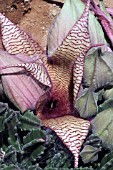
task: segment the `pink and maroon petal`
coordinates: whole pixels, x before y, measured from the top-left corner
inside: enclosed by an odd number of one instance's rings
[[[71,77],[72,71],[75,72],[71,69],[73,61],[74,63],[74,70],[76,67],[76,63],[77,61],[79,65],[79,61],[81,57],[81,54],[83,57],[82,62],[84,62],[84,58],[87,52],[91,45],[88,27],[88,20],[89,12],[90,0],[88,0],[86,7],[81,17],[80,18],[74,25],[70,31],[67,36],[64,40],[61,45],[56,51],[53,55],[53,56],[48,59],[49,61],[50,62],[45,62],[45,58],[44,57],[44,61],[42,57],[42,61],[44,62],[52,81],[53,87],[53,92],[57,94],[63,94],[61,98],[59,100],[63,100],[62,98],[65,98],[67,101],[66,100],[66,105],[68,100],[69,105],[71,105],[73,99],[72,98],[73,94],[72,96],[73,91],[75,91],[76,91],[76,96],[74,97],[74,101],[78,93],[82,78],[83,74],[83,65],[85,64],[82,64],[82,69],[81,67],[82,72],[79,84],[76,85],[76,81],[75,79],[76,75],[77,74],[73,73],[74,80],[73,77],[71,80]],[[76,88],[76,86],[78,86],[77,90],[73,89],[75,90],[72,89],[72,80],[73,78],[74,88]]]
[[[75,62],[74,61],[73,70],[73,97],[74,97],[73,102],[75,105],[76,98],[77,98],[80,87],[82,81],[84,68],[84,58],[85,58],[84,54],[82,54],[78,57],[77,58]]]
[[[52,56],[52,58],[54,57],[58,57],[60,61],[60,58],[68,59],[68,62],[74,60],[72,59],[76,59],[82,52],[86,52],[89,48],[91,45],[90,37],[89,35],[88,24],[89,8],[90,4],[90,0],[88,0],[86,7],[82,15],[78,21],[77,21],[69,32],[68,34],[62,43],[56,51]]]
[[[72,153],[74,156],[74,166],[77,167],[78,167],[79,155],[81,147],[89,131],[90,126],[90,122],[89,121],[78,118],[76,118],[73,116],[67,116],[69,115],[53,119],[43,120],[42,121],[43,124],[47,127],[55,131],[56,133],[63,142]]]
[[[36,105],[38,101],[39,101],[41,96],[45,94],[50,88],[39,82],[30,75],[27,71],[23,70],[23,68],[9,68],[5,69],[2,69],[0,70],[2,83],[4,91],[6,95],[16,107],[17,107],[23,112],[29,109],[33,110],[34,109],[36,108]],[[22,55],[18,58],[15,57],[15,55],[9,55],[8,53],[1,51],[0,54],[0,66],[1,68],[5,67],[10,64],[15,64],[22,63],[23,59],[26,61],[28,60],[30,63],[30,59],[32,63],[32,59],[27,56]]]
[[[56,108],[49,108],[47,112],[46,107],[46,100],[45,102],[42,110],[36,110],[37,116],[38,113],[42,114],[42,122],[45,126],[50,128],[56,132],[56,133],[73,154],[75,159],[75,167],[79,166],[78,165],[79,153],[82,145],[88,133],[90,125],[89,121],[84,120],[82,119],[67,115],[71,111],[70,104],[70,93],[74,90],[70,87],[71,81],[71,73],[70,68],[73,61],[75,62],[74,68],[80,68],[79,60],[82,63],[81,68],[81,72],[76,72],[75,70],[73,82],[75,87],[80,85],[83,73],[83,69],[84,57],[91,45],[90,40],[88,29],[88,19],[90,0],[88,0],[86,7],[82,15],[78,21],[74,25],[59,48],[58,48],[53,56],[52,56],[50,61],[47,61],[45,57],[41,56],[41,58],[46,67],[52,82],[52,86],[53,86],[51,94],[51,98],[47,99],[48,100],[57,100]],[[36,82],[29,77],[25,73],[22,78],[21,75],[15,75],[10,75],[2,76],[3,85],[6,92],[10,99],[24,112],[26,108],[30,108],[34,103],[36,106],[36,100],[33,100],[33,94],[38,97],[37,102],[40,98],[45,92],[44,88],[41,88],[39,85],[35,84],[39,91],[35,91],[31,85]],[[27,34],[22,31],[16,26],[7,19],[1,16],[2,24],[2,32],[4,44],[11,53],[16,51],[16,53],[27,53],[32,56],[37,50],[40,55],[40,49],[38,50],[34,49],[35,45]],[[19,63],[16,59],[12,61],[14,62],[5,61],[5,65],[3,63],[1,66],[5,66],[11,64],[15,65]],[[9,68],[8,75],[10,71],[14,72],[23,70],[21,68]],[[8,35],[7,28],[9,32],[12,30],[15,38],[10,37],[10,35],[8,40]],[[27,69],[25,61],[23,66],[20,64],[19,67],[21,66]],[[30,71],[31,73],[31,65],[27,63],[28,67],[30,67]],[[37,75],[38,73],[34,74],[35,70],[33,70],[33,76]],[[78,83],[78,77],[81,77],[80,81]],[[47,118],[47,113],[51,116]],[[78,94],[79,87],[76,92]],[[26,104],[24,107],[21,105]],[[50,118],[54,116],[54,119]],[[10,44],[7,45],[8,41]],[[44,112],[44,107],[45,109],[46,112]],[[18,42],[20,44],[18,47]],[[81,53],[83,55],[81,58]],[[24,90],[29,89],[26,91]]]
[[[38,54],[42,54],[43,52],[43,51],[39,44],[32,39],[27,33],[22,30],[17,26],[13,23],[7,18],[2,14],[0,13],[1,32],[2,36],[2,41],[5,48],[8,53],[13,54],[23,53],[32,56],[36,53]]]
[[[15,67],[23,68],[28,72],[37,80],[44,85],[50,87],[52,86],[50,78],[46,69],[43,64],[41,60],[39,58],[36,63],[30,62],[32,63],[24,63],[14,64],[8,65],[4,67],[1,67],[2,71],[4,69]]]

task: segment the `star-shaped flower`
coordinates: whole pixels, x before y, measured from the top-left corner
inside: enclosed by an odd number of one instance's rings
[[[84,60],[87,53],[91,45],[88,27],[88,20],[89,12],[90,0],[88,0],[86,6],[82,15],[79,20],[75,23],[61,44],[51,56],[47,57],[41,47],[26,33],[1,14],[0,13],[1,26],[2,38],[3,44],[8,53],[14,55],[10,55],[11,59],[15,59],[11,62],[10,62],[6,54],[4,61],[1,66],[3,86],[6,94],[13,103],[23,112],[27,109],[32,108],[32,102],[34,102],[34,107],[36,107],[36,113],[42,121],[45,126],[50,128],[55,131],[60,138],[73,154],[75,159],[75,168],[78,164],[79,153],[82,145],[88,133],[90,125],[90,122],[77,117],[74,106],[80,87],[82,81],[84,66]],[[36,99],[32,100],[30,96],[33,86],[31,89],[27,89],[27,85],[26,82],[29,83],[28,79],[32,80],[37,89],[35,96],[39,95]],[[19,93],[23,87],[21,82],[21,87],[18,91],[17,85],[13,89],[12,85],[12,81],[14,86],[15,78],[18,84],[25,77],[27,72],[31,73],[27,77],[25,81],[24,89],[20,95]],[[20,75],[16,74],[15,77],[11,76],[10,73],[14,74],[14,72],[22,71],[23,69],[26,71],[20,79]],[[24,54],[21,56],[15,55],[19,53]],[[33,58],[32,57],[35,53],[37,57]],[[28,54],[31,58],[25,55]],[[19,71],[17,68],[14,67],[19,67]],[[25,103],[24,108],[22,105]],[[29,98],[29,104],[27,103]],[[7,70],[10,68],[12,70]],[[6,73],[9,75],[4,75]],[[25,58],[21,57],[25,56]]]

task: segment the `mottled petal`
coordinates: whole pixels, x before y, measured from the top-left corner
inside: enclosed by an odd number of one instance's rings
[[[22,30],[17,26],[13,23],[7,18],[2,14],[0,12],[0,16],[1,30],[3,44],[8,53],[13,54],[23,53],[32,56],[36,53],[39,54],[43,53],[43,50],[42,49],[37,42],[34,41],[27,33]]]
[[[79,18],[83,12],[85,6],[82,2],[81,0],[65,0],[65,2],[60,12],[57,17],[55,17],[54,21],[53,21],[49,30],[48,37],[47,46],[47,50],[48,56],[50,56],[51,57],[57,49],[62,43],[65,38],[70,31],[72,27]],[[97,18],[90,12],[89,18],[88,23],[89,21],[89,30],[91,39],[91,43],[92,45],[99,44],[105,44],[106,42],[104,35],[104,33],[100,24],[97,20]],[[86,0],[85,1],[86,3]]]
[[[49,89],[49,88],[50,87],[46,86],[35,79],[35,78],[22,68],[8,68],[6,69],[2,69],[0,70],[2,83],[6,96],[11,100],[11,102],[23,112],[27,110],[28,109],[35,109],[36,105],[36,104],[40,99],[40,97],[46,93]],[[5,67],[10,64],[14,64],[23,63],[23,60],[26,61],[32,62],[34,60],[28,57],[30,56],[21,55],[18,57],[17,57],[14,55],[9,55],[8,53],[1,51],[0,52],[0,66],[1,68]]]
[[[90,125],[90,123],[89,121],[78,118],[76,118],[73,116],[65,116],[57,118],[54,119],[42,120],[42,122],[45,126],[50,128],[56,132],[56,133],[63,142],[72,153],[74,156],[74,166],[77,167],[78,167],[79,155],[81,147],[88,133]]]
[[[73,102],[75,105],[76,98],[77,98],[80,87],[82,81],[84,68],[84,59],[85,57],[82,53],[76,60],[74,63],[73,70],[73,98],[74,96]]]
[[[0,50],[4,50],[4,49],[2,41],[2,36],[0,31]]]
[[[52,56],[53,57],[57,56],[57,57],[61,58],[68,59],[68,63],[71,59],[72,62],[72,60],[77,58],[81,53],[85,51],[86,52],[89,48],[91,44],[90,39],[88,27],[88,20],[89,12],[90,0],[88,0],[86,7],[82,15],[78,21],[77,21],[69,32],[64,40],[60,46]]]
[[[70,110],[69,108],[72,104],[72,96],[73,91],[71,75],[72,68],[72,64],[77,58],[77,62],[79,61],[81,56],[79,55],[83,54],[83,58],[82,62],[84,62],[84,58],[87,52],[90,47],[91,46],[89,33],[88,28],[88,20],[89,10],[90,0],[88,0],[88,2],[81,17],[80,18],[74,25],[67,36],[64,40],[62,44],[56,51],[53,55],[53,56],[48,59],[49,61],[50,62],[46,62],[42,59],[47,69],[52,81],[53,86],[53,90],[54,96],[56,92],[56,95],[60,98],[58,98],[58,102],[60,102],[61,99],[63,102],[65,97],[65,103],[66,109],[63,109],[68,111]],[[74,80],[74,84],[76,83],[75,80],[76,75],[75,74]],[[81,78],[82,79],[83,72],[82,70]],[[79,87],[81,83],[81,80],[79,82]],[[79,90],[79,88],[78,87],[77,90],[77,94]],[[60,96],[59,94],[62,94],[62,97],[59,97]],[[83,63],[81,69],[83,70]],[[76,67],[76,63],[75,66],[73,67]]]
[[[8,65],[4,67],[1,67],[1,69],[5,69],[14,67],[18,67],[23,68],[28,72],[37,80],[44,85],[49,87],[53,86],[51,85],[51,81],[47,71],[43,64],[41,60],[40,59],[36,62],[38,63],[32,63],[34,62],[30,63],[24,63],[14,64]]]

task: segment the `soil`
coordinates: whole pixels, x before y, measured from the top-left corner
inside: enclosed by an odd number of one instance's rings
[[[58,1],[52,0],[4,0],[0,0],[0,12],[5,14],[11,21],[17,24],[23,29],[32,35],[33,38],[37,41],[44,47],[46,46],[47,35],[49,26],[50,26],[51,22],[60,10],[63,4],[64,0],[56,0]],[[113,0],[104,0],[107,7],[113,7]]]

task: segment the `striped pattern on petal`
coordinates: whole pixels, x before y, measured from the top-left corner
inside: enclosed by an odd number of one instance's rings
[[[41,48],[38,43],[33,40],[27,33],[20,29],[20,28],[10,21],[10,20],[0,13],[0,17],[1,29],[2,38],[3,44],[7,52],[11,54],[16,54],[20,53],[27,54],[31,56],[33,56],[35,53],[40,54],[43,52]]]
[[[49,87],[51,87],[51,81],[47,71],[41,60],[39,62],[35,63],[22,63],[9,65],[1,68],[1,69],[5,69],[13,67],[18,67],[23,68],[27,71],[35,78],[37,79],[35,80],[37,80],[43,84]]]
[[[74,63],[73,68],[73,103],[75,104],[76,99],[79,91],[80,86],[82,81],[84,68],[84,61],[85,55],[83,54],[81,54],[76,60]]]
[[[50,89],[50,87],[44,85],[35,79],[34,79],[32,75],[22,68],[18,67],[20,68],[11,67],[6,69],[1,69],[7,67],[7,65],[14,65],[20,63],[22,64],[24,60],[30,62],[31,62],[34,60],[28,56],[22,55],[15,57],[15,55],[10,55],[6,52],[4,51],[0,51],[0,71],[2,84],[4,91],[6,95],[13,104],[23,112],[24,112],[29,109],[33,110],[34,109],[36,108],[36,104],[40,101],[40,97],[43,95],[48,97],[47,93],[49,93]],[[37,59],[35,62],[37,63]]]
[[[74,156],[74,163],[75,167],[78,167],[79,155],[81,147],[88,133],[90,127],[90,123],[89,121],[78,118],[76,118],[73,116],[67,116],[69,115],[53,119],[43,120],[42,121],[42,122],[45,126],[50,128],[56,132],[56,133],[67,147],[72,153]]]
[[[89,12],[90,0],[88,0],[86,7],[82,15],[78,21],[77,21],[69,32],[68,34],[62,43],[56,51],[52,56],[53,57],[58,57],[60,59],[61,57],[65,59],[66,58],[68,58],[68,60],[72,60],[77,58],[81,53],[82,52],[86,52],[89,48],[91,45],[89,32],[88,27],[88,20]]]
[[[75,102],[79,89],[79,87],[81,84],[83,73],[84,59],[87,52],[91,45],[89,32],[88,27],[88,20],[89,12],[90,0],[88,0],[87,4],[81,17],[80,18],[74,25],[61,45],[56,51],[53,55],[53,56],[49,58],[50,62],[51,63],[47,65],[47,68],[53,84],[53,89],[55,86],[55,85],[59,83],[59,88],[57,89],[63,91],[63,94],[65,94],[65,98],[68,98],[68,102],[71,98],[72,101],[72,96],[71,91],[72,93],[72,88],[71,84],[72,84],[70,77],[71,77],[71,67],[73,62],[74,62],[73,71],[73,80],[74,86],[73,95],[74,97],[73,102]],[[78,74],[77,71],[77,69],[80,69],[78,68],[81,68],[80,72],[82,73]],[[80,61],[83,56],[83,58],[81,62]]]

